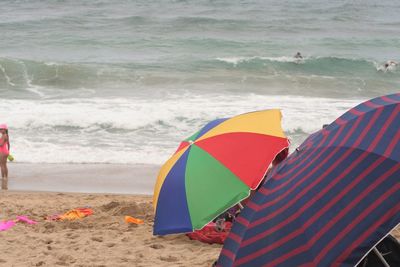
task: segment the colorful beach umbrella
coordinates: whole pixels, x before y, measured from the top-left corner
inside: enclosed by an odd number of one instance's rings
[[[155,208],[154,235],[161,235],[186,232],[191,232],[196,229],[200,229],[220,214],[245,198],[250,194],[250,190],[256,188],[263,178],[270,164],[278,153],[289,146],[288,140],[285,136],[281,127],[281,114],[279,110],[265,110],[240,115],[227,119],[218,119],[210,122],[199,131],[182,142],[177,150],[167,162],[162,166],[155,185],[153,201]]]
[[[357,106],[347,112],[328,126],[311,136],[293,153],[267,176],[266,181],[248,203],[235,222],[231,231],[226,240],[218,261],[219,266],[354,266],[384,237],[400,222],[400,94],[394,94],[373,99]]]

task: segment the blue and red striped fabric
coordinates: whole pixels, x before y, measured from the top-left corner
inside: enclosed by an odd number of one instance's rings
[[[350,110],[325,128],[311,135],[300,147],[270,173],[265,183],[249,202],[236,221],[225,243],[218,260],[218,266],[353,266],[389,232],[400,222],[400,94],[394,94],[369,100]]]

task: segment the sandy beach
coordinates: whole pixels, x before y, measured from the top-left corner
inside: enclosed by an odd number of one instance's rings
[[[400,193],[398,179],[400,175],[400,93],[400,15],[400,1],[281,1],[277,0],[231,1],[139,1],[111,0],[105,1],[3,0],[0,10],[0,171],[8,180],[8,191],[0,190],[0,267],[53,266],[117,267],[129,266],[184,267],[211,266],[219,257],[223,245],[190,240],[184,233],[156,237],[152,233],[163,234],[197,229],[228,211],[249,195],[250,190],[260,190],[249,206],[231,230],[219,263],[229,267],[232,259],[246,266],[350,265],[389,231],[400,241]],[[57,220],[53,218],[82,207],[92,214],[75,220]],[[141,224],[126,223],[125,215],[144,220]],[[157,201],[157,220],[154,220],[153,195]],[[242,239],[244,226],[251,230]],[[210,240],[221,238],[217,232]]]
[[[0,220],[8,220],[15,219],[17,215],[25,215],[39,223],[34,226],[19,222],[12,228],[6,231],[0,232],[0,266],[211,266],[212,262],[218,257],[221,245],[209,245],[196,241],[192,241],[184,235],[174,235],[163,237],[152,236],[153,213],[150,196],[140,195],[97,194],[91,193],[68,193],[5,191],[0,193]],[[94,214],[76,221],[45,221],[46,216],[63,213],[71,209],[79,207],[89,207],[93,209]],[[124,221],[125,214],[142,219],[146,222],[140,225],[128,224]]]
[[[10,191],[0,191],[0,221],[15,220],[17,216],[23,215],[38,222],[35,226],[18,221],[10,230],[0,232],[0,266],[210,266],[219,256],[222,245],[211,245],[191,240],[184,235],[171,235],[163,237],[152,236],[154,217],[151,197],[157,166],[111,165],[57,165],[9,164],[13,175],[10,181]],[[46,217],[57,214],[62,214],[72,209],[86,207],[93,209],[93,215],[74,221],[49,221]],[[123,218],[127,215],[144,220],[144,225],[126,224]],[[400,226],[392,233],[400,240]]]
[[[84,193],[73,193],[2,191],[0,195],[0,220],[9,220],[14,219],[19,215],[25,215],[39,223],[34,226],[19,222],[12,228],[6,231],[0,232],[0,252],[0,266],[124,266],[209,266],[217,259],[221,249],[221,245],[210,245],[196,241],[189,240],[185,235],[173,235],[162,237],[152,236],[153,213],[150,196]],[[51,221],[45,220],[46,216],[62,213],[76,207],[91,207],[95,214],[75,221]],[[129,215],[142,219],[146,222],[140,225],[128,224],[124,222],[124,215]],[[400,227],[392,233],[400,240]]]

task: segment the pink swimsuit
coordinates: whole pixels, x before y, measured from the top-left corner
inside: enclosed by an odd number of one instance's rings
[[[4,139],[1,136],[0,143],[0,154],[7,156],[9,155],[9,149],[7,141],[3,141],[5,142],[2,144],[1,144]]]

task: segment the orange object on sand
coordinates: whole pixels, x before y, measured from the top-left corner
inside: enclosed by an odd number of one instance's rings
[[[66,213],[59,215],[55,215],[47,217],[48,220],[73,220],[80,219],[93,214],[93,210],[89,208],[77,208],[66,212]]]
[[[71,220],[80,219],[90,215],[93,214],[93,210],[89,208],[78,208],[71,210],[60,216],[60,220]]]
[[[144,221],[140,219],[129,216],[125,216],[125,222],[127,223],[142,224],[144,223]]]

